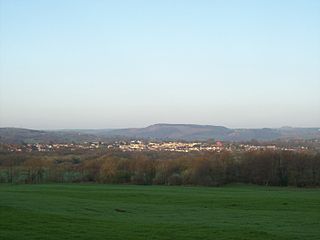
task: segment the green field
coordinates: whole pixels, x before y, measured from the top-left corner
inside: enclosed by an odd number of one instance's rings
[[[0,239],[130,239],[249,239],[301,239],[305,240],[320,239],[320,189],[308,189],[244,186],[231,186],[215,188],[203,187],[132,186],[124,185],[66,185],[0,185]]]

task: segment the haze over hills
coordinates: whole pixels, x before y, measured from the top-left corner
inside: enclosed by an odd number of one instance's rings
[[[145,139],[168,140],[173,140],[200,141],[212,139],[226,141],[234,141],[238,142],[243,141],[249,141],[254,139],[260,141],[267,141],[279,139],[307,139],[320,138],[320,132],[319,128],[295,128],[291,127],[273,128],[249,129],[232,129],[221,126],[186,124],[156,124],[143,128],[138,128],[116,129],[112,130],[108,129],[78,130],[49,130],[51,131],[25,129],[19,128],[0,128],[0,143],[13,143],[17,144],[24,143],[34,143],[39,142],[43,143],[56,142],[73,142],[96,141],[101,141],[109,139],[119,139],[128,138]]]

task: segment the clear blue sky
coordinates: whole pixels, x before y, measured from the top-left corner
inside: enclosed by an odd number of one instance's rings
[[[285,125],[307,127],[320,127],[320,0],[257,0],[253,1],[175,0],[115,0],[111,1],[93,0],[80,1],[68,0],[0,0],[0,126],[22,127],[39,129],[140,127],[159,122],[223,125],[229,127],[280,127]]]

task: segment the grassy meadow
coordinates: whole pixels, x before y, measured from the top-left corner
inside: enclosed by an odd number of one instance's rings
[[[64,184],[48,184],[46,185],[0,185],[0,239],[129,239],[222,239],[274,239],[279,240],[286,239],[290,240],[299,239],[320,239],[320,189],[306,189],[271,187],[244,186],[206,187],[136,186],[132,185]]]

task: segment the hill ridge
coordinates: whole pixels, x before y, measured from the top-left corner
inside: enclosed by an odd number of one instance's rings
[[[211,139],[226,141],[249,141],[253,139],[260,141],[267,141],[279,139],[320,139],[320,132],[319,128],[299,128],[289,127],[273,128],[247,128],[243,129],[239,128],[228,128],[223,126],[188,124],[157,123],[143,128],[104,129],[80,129],[75,130],[71,129],[57,130],[39,130],[23,128],[0,128],[0,143],[12,143],[59,142],[72,142],[97,141],[115,138],[134,138],[145,139],[168,140],[205,141]]]

